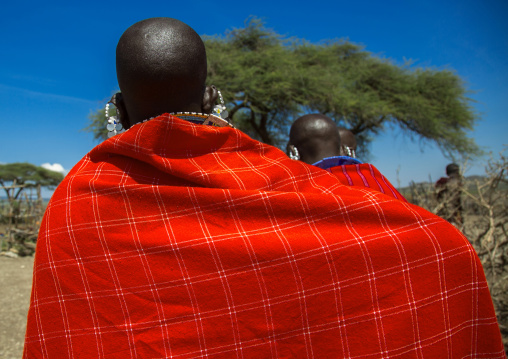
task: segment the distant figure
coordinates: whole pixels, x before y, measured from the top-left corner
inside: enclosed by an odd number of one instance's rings
[[[338,127],[337,129],[339,134],[341,143],[340,148],[340,152],[342,156],[348,156],[354,158],[356,158],[357,141],[353,132],[343,127]]]
[[[299,160],[308,164],[313,164],[327,157],[336,156],[340,156],[340,137],[336,125],[332,119],[322,114],[309,114],[301,117],[296,120],[291,127],[289,137],[288,151],[291,158]]]
[[[463,186],[462,177],[460,173],[460,168],[456,163],[451,163],[446,168],[447,177],[443,177],[438,180],[435,185],[436,192],[436,197],[439,206],[437,212],[438,215],[449,222],[460,227],[463,223],[461,194]]]

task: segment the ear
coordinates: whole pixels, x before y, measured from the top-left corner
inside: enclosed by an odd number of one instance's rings
[[[124,129],[128,129],[130,126],[130,122],[127,113],[122,93],[118,92],[119,93],[114,94],[110,101],[117,109],[118,114],[118,118]]]
[[[213,85],[206,87],[203,95],[202,106],[202,112],[205,113],[211,113],[212,108],[214,104],[218,97],[218,92],[217,88]]]

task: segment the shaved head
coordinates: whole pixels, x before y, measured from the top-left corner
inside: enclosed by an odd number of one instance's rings
[[[296,147],[300,155],[301,161],[311,164],[319,161],[325,157],[339,156],[340,139],[336,125],[333,120],[326,116],[321,114],[308,114],[297,119],[293,124],[290,131],[290,144]]]
[[[178,20],[170,18],[152,18],[138,22],[127,29],[120,38],[116,51],[116,58],[117,78],[130,125],[167,112],[187,111],[196,112],[202,112],[202,104],[205,91],[205,83],[207,72],[207,63],[205,47],[199,35],[189,26]]]

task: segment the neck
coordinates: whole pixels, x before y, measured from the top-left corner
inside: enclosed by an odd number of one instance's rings
[[[316,148],[314,147],[312,150],[308,151],[303,150],[301,154],[301,160],[306,163],[311,164],[315,163],[325,158],[332,157],[340,155],[339,148],[334,144],[328,144],[324,143],[326,144],[322,144]]]
[[[142,122],[147,119],[156,117],[166,113],[189,112],[193,112],[198,113],[202,112],[202,108],[201,103],[195,102],[188,102],[186,103],[182,102],[178,105],[166,102],[162,102],[156,103],[152,101],[145,101],[142,104],[134,102],[129,103],[126,98],[126,108],[130,126]]]
[[[129,117],[130,121],[129,121],[131,126],[146,121],[147,119],[151,119],[162,115],[168,113],[168,114],[195,113],[200,113],[199,111],[185,110],[179,110],[175,111],[163,110],[164,111],[156,112],[150,112],[146,115],[139,115],[133,118]]]

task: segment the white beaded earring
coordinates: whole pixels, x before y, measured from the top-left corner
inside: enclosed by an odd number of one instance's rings
[[[344,152],[346,152],[347,156],[352,157],[350,158],[355,158],[356,156],[355,151],[351,148],[349,146],[343,145]]]
[[[218,92],[218,94],[220,102],[220,104],[215,105],[213,109],[213,115],[225,119],[227,118],[229,114],[227,110],[221,93],[219,89]]]
[[[300,160],[300,156],[298,151],[296,147],[292,145],[290,145],[288,146],[289,150],[289,155],[290,159],[295,160]]]
[[[115,108],[116,114],[115,116],[109,116],[109,106],[110,102],[108,102],[105,107],[105,115],[107,122],[108,136],[109,139],[119,133],[125,132],[124,128],[123,127],[118,118],[118,112]]]

